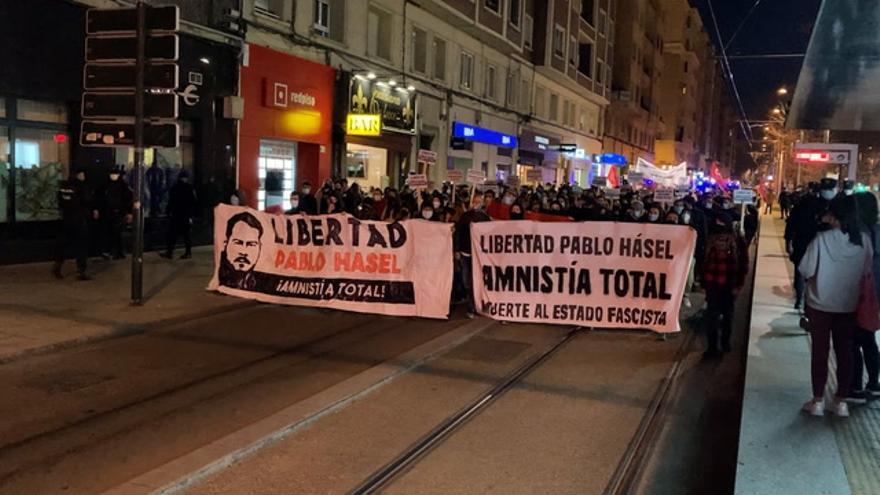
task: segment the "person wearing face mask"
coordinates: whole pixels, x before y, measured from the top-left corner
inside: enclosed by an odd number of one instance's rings
[[[647,219],[647,223],[659,223],[660,219],[661,211],[660,207],[656,205],[651,205],[648,211]]]
[[[743,239],[734,232],[732,223],[727,216],[719,215],[714,218],[707,243],[703,283],[706,294],[707,309],[704,318],[704,322],[707,338],[707,348],[703,356],[710,358],[719,357],[723,351],[728,353],[731,349],[730,341],[733,325],[733,315],[736,297],[743,286],[748,268],[748,249]]]
[[[644,221],[645,214],[644,205],[641,201],[637,200],[632,202],[631,207],[628,211],[626,217],[623,221],[630,223],[640,223]]]
[[[301,203],[301,198],[299,192],[293,191],[290,195],[289,199],[291,208],[287,210],[286,209],[285,214],[291,215],[292,214],[298,214],[302,212]]]
[[[421,208],[421,218],[425,220],[437,222],[441,220],[439,216],[434,208],[432,203],[424,203]]]
[[[301,186],[300,195],[300,212],[310,215],[316,215],[318,212],[318,205],[317,200],[313,194],[312,196],[312,187],[310,182],[304,181]]]
[[[519,203],[515,203],[510,206],[509,219],[512,220],[524,220],[524,212],[522,207]]]
[[[455,262],[459,264],[459,269],[454,273],[458,278],[458,284],[463,290],[467,303],[467,318],[473,318],[476,313],[476,308],[473,290],[473,285],[471,231],[470,227],[472,223],[492,221],[489,215],[481,208],[471,208],[462,213],[454,228],[453,235],[453,242]]]
[[[101,218],[103,222],[105,236],[104,249],[102,255],[106,258],[121,259],[125,258],[122,235],[125,225],[131,223],[133,207],[133,191],[122,179],[123,168],[119,166],[112,169],[109,175],[110,180],[104,191]]]
[[[72,167],[69,178],[61,183],[58,192],[58,203],[61,216],[61,228],[55,247],[55,262],[53,268],[53,275],[59,279],[63,278],[61,268],[70,251],[74,253],[79,280],[91,280],[90,276],[86,273],[89,248],[89,221],[99,219],[99,212],[94,203],[94,195],[86,180],[85,169]]]
[[[820,231],[827,230],[828,226],[823,224],[823,218],[828,210],[831,201],[836,195],[837,180],[825,178],[819,183],[810,183],[809,191],[793,208],[786,223],[785,232],[786,249],[790,260],[795,266],[799,266],[808,246]],[[805,291],[804,279],[798,270],[795,270],[793,284],[795,292],[795,309],[802,309]]]

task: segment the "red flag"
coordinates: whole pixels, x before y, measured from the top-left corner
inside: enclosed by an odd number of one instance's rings
[[[717,161],[713,161],[710,170],[710,177],[714,179],[719,187],[726,189],[727,181],[720,172],[719,166]]]
[[[616,166],[610,165],[607,174],[607,183],[608,187],[615,188],[619,188],[619,180]]]

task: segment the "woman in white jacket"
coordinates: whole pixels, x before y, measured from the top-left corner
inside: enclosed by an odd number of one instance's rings
[[[845,400],[849,394],[852,383],[853,363],[853,343],[855,328],[855,312],[858,304],[860,281],[864,274],[872,268],[872,252],[870,239],[862,232],[856,212],[855,199],[850,196],[841,196],[832,201],[830,210],[825,219],[832,228],[820,233],[809,245],[798,269],[806,282],[806,314],[812,341],[811,371],[813,398],[802,407],[805,412],[815,416],[823,416],[823,400],[828,374],[829,343],[833,340],[837,366],[838,389],[829,410],[842,417],[850,415]]]

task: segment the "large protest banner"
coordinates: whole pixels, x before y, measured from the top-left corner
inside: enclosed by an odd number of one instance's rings
[[[448,224],[418,220],[390,223],[360,220],[346,214],[312,216],[269,214],[244,207],[220,205],[215,208],[214,240],[215,272],[208,288],[225,294],[272,303],[325,307],[367,313],[435,318],[448,318],[453,271],[452,226]]]
[[[565,223],[546,223],[526,221],[472,223],[473,280],[476,305],[480,313],[498,320],[577,325],[604,328],[648,329],[665,333],[678,331],[679,309],[696,241],[696,233],[688,226],[603,222]]]

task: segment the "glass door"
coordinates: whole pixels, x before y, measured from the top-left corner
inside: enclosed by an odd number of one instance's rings
[[[273,140],[261,140],[258,167],[258,174],[260,185],[258,192],[258,209],[272,211],[279,210],[283,211],[290,208],[289,197],[294,190],[296,165],[296,142]]]

